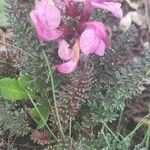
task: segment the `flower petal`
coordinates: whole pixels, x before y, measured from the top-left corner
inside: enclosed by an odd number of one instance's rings
[[[105,52],[105,47],[106,49],[105,43],[101,40],[99,44],[99,48],[97,49],[96,49],[95,53],[100,56],[103,56]]]
[[[121,8],[121,4],[116,2],[103,2],[99,1],[101,2],[96,2],[92,1],[91,4],[94,8],[95,7],[108,10],[109,11],[115,16],[119,18],[122,18],[123,16],[123,12]]]
[[[45,25],[50,29],[52,30],[58,27],[60,23],[61,19],[61,17],[60,12],[56,6],[52,5],[45,0],[40,0],[42,1],[37,2],[36,6],[36,10],[32,10],[35,11],[36,11],[36,13],[39,17],[42,22],[47,24]]]
[[[61,73],[65,74],[73,72],[76,68],[77,64],[78,63],[74,62],[71,58],[71,60],[62,64],[58,65],[55,66],[57,70]]]
[[[65,40],[61,40],[60,42],[59,40],[59,45],[58,54],[61,59],[64,60],[68,61],[71,57],[71,48],[70,50],[69,45]]]
[[[76,68],[78,63],[80,54],[79,44],[77,41],[73,47],[71,55],[72,56],[70,60],[70,61],[64,63],[59,65],[56,65],[55,67],[59,72],[64,74],[73,72]]]
[[[61,32],[57,29],[61,21],[60,11],[57,8],[57,7],[49,3],[45,0],[41,0],[36,3],[36,7],[34,11],[33,9],[30,14],[31,20],[32,20],[34,25],[35,25],[38,36],[41,40],[47,40],[45,41],[52,40],[56,39],[62,35],[62,32]]]
[[[58,27],[61,21],[61,17],[60,12],[57,8],[56,6],[49,6],[45,11],[45,20],[50,30],[51,29],[52,30]]]
[[[103,40],[107,48],[108,47],[110,46],[108,39],[108,38],[104,24],[100,22],[95,22],[97,21],[93,22],[89,22],[85,23],[86,28],[87,28],[91,29],[90,28],[94,29],[98,37],[102,40]]]
[[[49,41],[57,39],[62,35],[62,32],[58,31],[60,30],[55,30],[49,31],[48,29],[48,31],[42,28],[38,28],[36,29],[37,33],[37,34],[40,40]]]
[[[94,30],[92,29],[85,29],[84,32],[83,31],[80,37],[80,45],[82,53],[85,53],[83,54],[88,55],[94,52],[98,44],[99,40]]]

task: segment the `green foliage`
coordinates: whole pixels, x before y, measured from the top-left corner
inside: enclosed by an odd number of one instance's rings
[[[134,67],[131,69],[126,67],[125,69],[124,64],[124,63],[128,61],[128,57],[129,55],[128,51],[128,47],[134,40],[135,39],[131,36],[136,31],[134,26],[132,26],[130,30],[128,32],[124,33],[118,37],[113,41],[112,42],[113,52],[112,49],[111,49],[106,52],[106,55],[102,58],[92,58],[95,64],[95,69],[96,81],[91,91],[90,97],[87,104],[91,114],[91,117],[85,115],[84,122],[83,121],[84,126],[96,125],[97,123],[101,123],[101,120],[104,120],[106,122],[111,122],[117,119],[119,112],[124,109],[125,105],[125,100],[130,98],[134,95],[140,92],[139,87],[140,83],[142,82],[142,78],[146,75],[145,71],[147,70],[149,66],[146,68],[140,67],[144,65],[142,64],[138,64]],[[148,65],[150,62],[145,59],[145,63]],[[147,54],[147,58],[148,56],[150,54]]]
[[[43,103],[43,105],[37,107],[39,111],[43,117],[45,121],[44,123],[43,121],[39,115],[39,114],[34,106],[33,108],[32,108],[29,114],[30,114],[33,119],[37,124],[38,125],[37,128],[40,129],[44,127],[46,122],[47,122],[49,115],[49,108],[47,104],[45,103]]]
[[[4,104],[6,105],[2,104],[0,106],[0,126],[2,126],[4,130],[9,130],[11,134],[21,135],[23,136],[28,133],[29,129],[29,124],[28,124],[26,112],[23,109],[19,110],[13,110],[12,106],[8,103]]]
[[[90,139],[83,137],[85,138],[82,138],[79,144],[79,146],[83,148],[83,149],[90,150],[121,150],[121,149],[125,150],[129,150],[129,145],[128,141],[124,141],[124,139],[120,139],[120,140],[115,138],[113,135],[107,132],[107,133],[104,134],[100,133],[99,133],[97,137],[93,137],[89,138]]]
[[[135,146],[134,150],[147,150],[147,149],[144,145],[144,147],[140,144],[139,144]]]
[[[23,100],[28,98],[28,94],[26,93],[29,93],[33,95],[35,98],[35,94],[32,92],[28,90],[29,85],[32,80],[31,80],[30,76],[26,75],[23,75],[19,77],[17,81],[17,79],[5,78],[1,79],[0,82],[0,92],[2,96],[6,99],[11,100]]]
[[[1,0],[0,3],[0,13],[4,11],[5,0]]]
[[[28,90],[30,83],[31,85],[32,79],[29,75],[25,74],[24,75],[20,75],[18,79],[18,83],[21,88],[25,90]]]
[[[5,0],[1,0],[0,3],[0,27],[7,26],[8,26],[8,21],[6,17],[5,8],[6,3]]]
[[[101,10],[96,10],[92,12],[92,16],[91,14],[93,20],[101,21],[107,18],[107,13]]]
[[[20,87],[17,80],[16,79],[4,78],[5,79],[1,79],[0,82],[0,92],[5,99],[14,100],[20,100],[27,99],[28,97],[28,96],[24,90]]]

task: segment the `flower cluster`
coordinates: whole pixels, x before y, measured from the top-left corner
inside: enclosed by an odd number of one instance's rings
[[[55,66],[58,71],[62,73],[69,73],[73,72],[76,68],[80,58],[80,54],[89,55],[93,53],[103,57],[106,48],[110,46],[107,35],[106,31],[105,26],[102,22],[94,21],[91,18],[91,13],[96,9],[104,9],[111,12],[115,16],[121,18],[123,14],[121,8],[121,4],[113,1],[114,0],[54,0],[56,1],[48,0],[39,0],[41,1],[36,1],[36,5],[35,9],[31,11],[30,16],[34,25],[35,25],[37,34],[40,40],[49,41],[55,40],[59,43],[58,50],[58,54],[60,58],[63,62],[62,64],[58,64]]]

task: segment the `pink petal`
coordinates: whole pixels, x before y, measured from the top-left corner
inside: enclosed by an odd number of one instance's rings
[[[58,65],[55,66],[57,70],[61,73],[65,74],[73,72],[76,68],[77,67],[77,63],[75,62],[71,59],[71,60],[62,64]]]
[[[76,2],[85,2],[87,0],[73,0]]]
[[[47,24],[48,27],[50,27],[48,28],[52,30],[58,27],[61,21],[61,17],[60,12],[57,8],[58,7],[53,6],[49,6],[45,11],[45,21]]]
[[[105,52],[105,47],[106,49],[105,43],[101,40],[99,44],[99,48],[97,49],[96,49],[95,53],[100,56],[103,56]]]
[[[121,8],[121,4],[116,2],[101,2],[100,0],[97,2],[93,2],[95,1],[91,2],[91,4],[92,6],[97,7],[103,9],[105,9],[109,11],[115,16],[119,18],[122,18],[123,16],[123,12]]]
[[[99,40],[97,36],[95,31],[92,29],[85,29],[83,33],[81,34],[80,39],[80,43],[81,51],[86,55],[88,55],[94,52],[98,44]]]
[[[95,30],[96,33],[99,38],[99,39],[103,40],[107,48],[108,47],[110,46],[108,39],[108,38],[104,24],[100,22],[95,22],[97,21],[93,22],[89,22],[85,23],[85,25],[87,28],[91,28]]]
[[[73,47],[71,55],[71,57],[70,61],[66,62],[62,64],[58,65],[55,66],[57,70],[61,73],[69,73],[73,72],[76,68],[79,60],[80,52],[79,45],[77,41]]]
[[[41,1],[40,0],[37,4],[37,5],[36,9],[31,12],[35,13],[38,16],[40,20],[43,24],[44,26],[49,28],[50,29],[54,29],[58,27],[60,23],[61,19],[60,13],[58,9],[56,9],[58,8],[52,5],[47,4],[49,3],[44,3]],[[49,12],[54,12],[52,13]]]
[[[36,7],[34,11],[33,9],[30,14],[31,19],[35,25],[38,36],[41,40],[47,40],[45,41],[54,40],[58,38],[62,35],[62,31],[61,33],[57,28],[59,26],[61,19],[60,13],[58,9],[53,5],[49,4],[46,0],[41,0],[36,3]]]
[[[57,29],[53,30],[49,30],[48,28],[44,26],[43,22],[41,22],[41,19],[40,21],[39,16],[32,12],[31,11],[30,16],[32,19],[32,20],[36,27],[37,34],[40,40],[46,40],[44,41],[54,40],[58,38],[62,35],[62,32]]]
[[[42,22],[45,23],[48,28],[52,30],[53,29],[57,28],[59,26],[61,19],[61,17],[60,12],[56,6],[52,5],[51,5],[47,2],[44,0],[42,0],[38,2],[36,6],[36,10],[34,11],[38,11],[36,13],[39,17]]]
[[[71,57],[71,48],[70,50],[69,45],[65,40],[61,40],[60,42],[59,40],[59,45],[58,54],[61,59],[64,60],[68,61]]]
[[[58,39],[62,34],[62,32],[60,32],[60,31],[56,29],[56,30],[49,31],[48,29],[48,31],[43,29],[42,27],[43,30],[39,29],[37,29],[37,33],[40,40],[49,41]]]

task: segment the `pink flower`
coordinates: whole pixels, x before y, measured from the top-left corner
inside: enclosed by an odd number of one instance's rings
[[[80,52],[79,46],[78,42],[76,42],[71,51],[71,53],[67,42],[63,40],[63,41],[60,42],[59,48],[58,52],[61,59],[62,58],[64,60],[70,59],[68,61],[63,63],[59,65],[55,65],[55,67],[59,72],[64,74],[73,72],[76,68],[79,60]]]
[[[84,2],[85,4],[84,8],[85,7],[83,12],[84,12],[85,15],[91,13],[91,12],[94,8],[98,8],[103,9],[110,11],[113,15],[119,18],[120,18],[124,15],[123,14],[121,7],[121,4],[116,2],[113,2],[113,0],[76,0],[74,1],[80,2]]]
[[[88,55],[92,53],[95,53],[100,56],[103,56],[105,52],[105,48],[108,48],[109,46],[107,34],[104,26],[101,22],[88,22],[84,24],[83,23],[84,30],[81,35],[80,38],[80,44],[81,52],[86,55]]]
[[[91,3],[92,6],[98,8],[104,9],[109,11],[115,16],[119,18],[122,18],[123,14],[121,7],[121,4],[116,2],[113,2],[113,0],[92,0]]]
[[[47,41],[52,40],[54,40],[58,38],[62,35],[62,33],[58,28],[61,21],[60,11],[57,8],[57,7],[52,4],[48,3],[49,2],[45,0],[41,0],[36,3],[36,7],[34,11],[33,9],[30,14],[30,16],[36,28],[36,29],[39,39]]]

